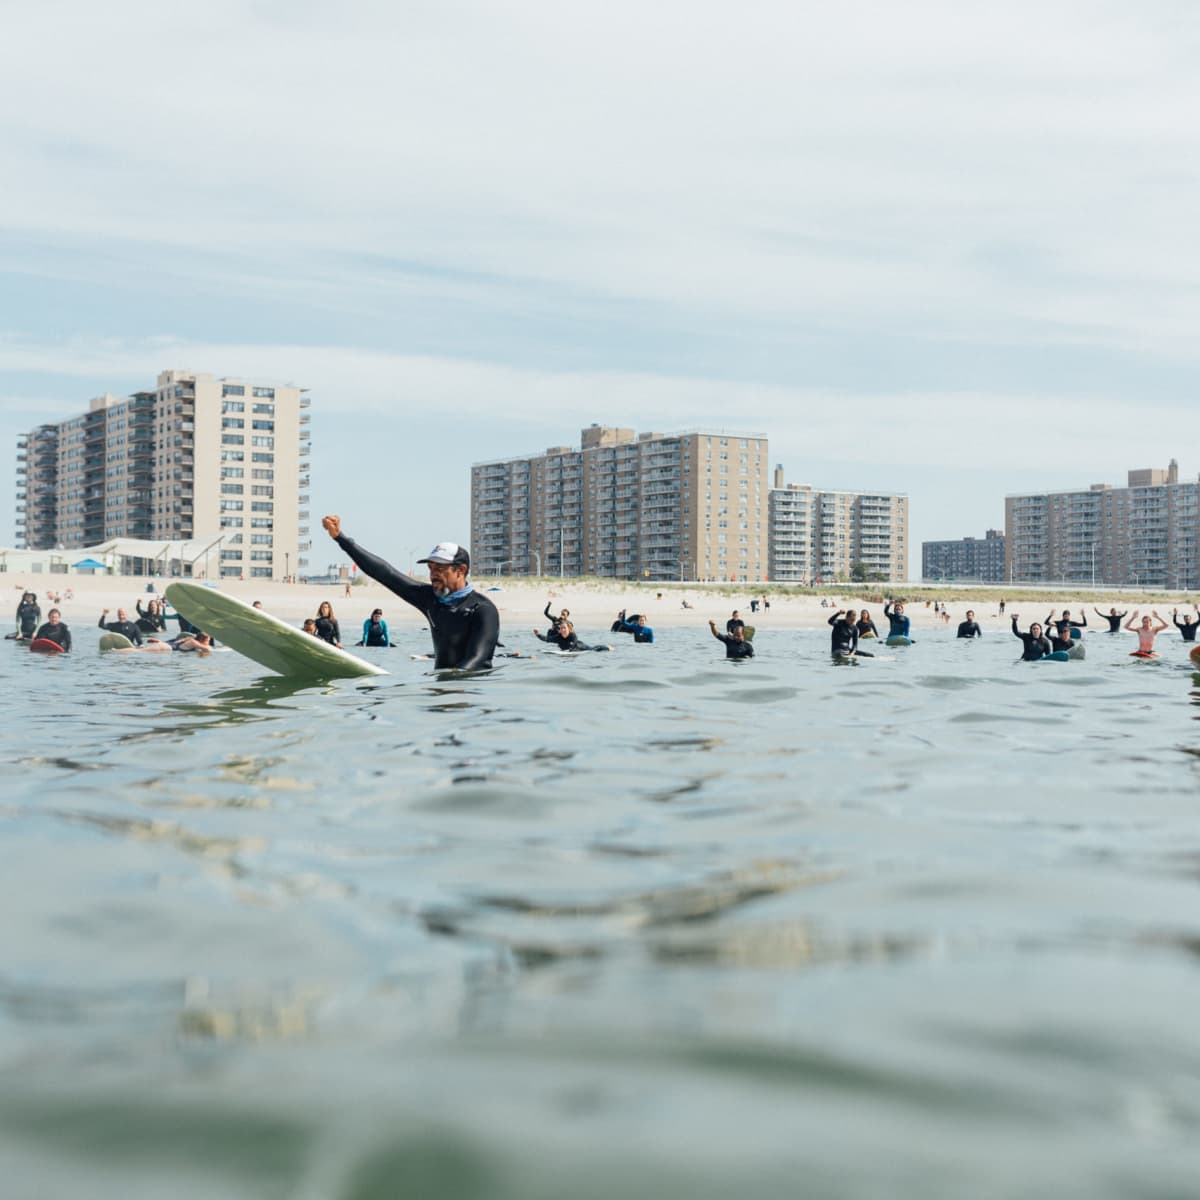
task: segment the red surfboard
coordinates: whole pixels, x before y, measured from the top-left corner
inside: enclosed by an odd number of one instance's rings
[[[46,638],[36,638],[30,644],[30,650],[35,653],[54,654],[59,654],[64,652],[63,647],[51,640]]]

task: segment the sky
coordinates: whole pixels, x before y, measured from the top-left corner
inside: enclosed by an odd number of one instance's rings
[[[312,389],[313,512],[340,512],[347,532],[386,557],[441,540],[469,540],[469,465],[572,443],[591,422],[667,432],[698,428],[766,434],[789,483],[909,494],[913,575],[922,540],[976,536],[1003,524],[1006,493],[1124,483],[1126,470],[1178,462],[1184,479],[1200,471],[1190,444],[1200,349],[1200,123],[1200,8],[1187,3],[812,3],[808,0],[543,2],[210,0],[203,4],[48,0],[7,10],[0,50],[0,497],[14,496],[17,434],[83,410],[91,396],[148,388],[166,367],[295,383]],[[341,558],[315,528],[312,570]],[[0,499],[0,545],[14,538],[11,508]]]

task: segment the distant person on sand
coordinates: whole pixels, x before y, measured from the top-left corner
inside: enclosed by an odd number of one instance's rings
[[[1103,614],[1098,609],[1094,609],[1096,615],[1107,621],[1109,625],[1108,633],[1113,634],[1120,633],[1121,622],[1128,614],[1128,612],[1117,613],[1115,607],[1111,607],[1109,614]]]
[[[469,582],[470,556],[467,548],[452,542],[439,542],[421,562],[428,565],[430,583],[422,583],[404,574],[382,559],[362,549],[350,538],[342,534],[339,515],[328,515],[321,521],[324,528],[364,574],[380,583],[425,615],[431,632],[435,654],[435,666],[440,669],[479,670],[491,668],[499,635],[499,615],[495,605]]]
[[[1154,644],[1157,634],[1168,628],[1168,624],[1156,612],[1152,612],[1153,620],[1159,622],[1156,626],[1152,624],[1151,616],[1141,617],[1140,624],[1137,624],[1139,615],[1136,609],[1124,628],[1137,634],[1139,643],[1137,651],[1132,652],[1132,656],[1143,657],[1155,657]]]
[[[710,620],[709,625],[711,634],[725,645],[726,659],[741,659],[754,657],[754,646],[745,639],[745,629],[744,624],[737,624],[732,632],[727,634],[722,634],[718,631],[715,621]]]

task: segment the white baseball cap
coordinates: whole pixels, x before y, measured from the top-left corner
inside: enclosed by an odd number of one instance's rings
[[[427,556],[416,561],[420,563],[433,563],[462,565],[469,568],[470,564],[469,551],[457,543],[441,542],[432,549]]]

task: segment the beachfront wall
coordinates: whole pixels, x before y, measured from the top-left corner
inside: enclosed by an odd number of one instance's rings
[[[1071,491],[1006,496],[1006,579],[1015,582],[1074,582],[1108,586],[1190,590],[1200,588],[1197,538],[1200,527],[1200,481],[1180,481],[1175,460],[1165,469],[1129,471],[1125,488],[1102,484]]]

